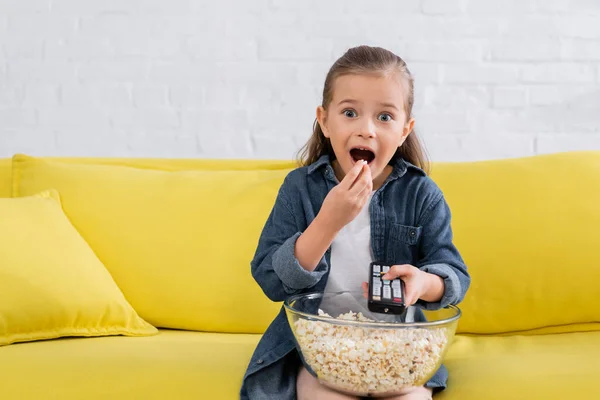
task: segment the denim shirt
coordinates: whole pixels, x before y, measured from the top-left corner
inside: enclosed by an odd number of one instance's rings
[[[392,162],[393,170],[380,188],[376,190],[369,206],[371,221],[371,246],[375,260],[392,264],[411,264],[426,272],[440,276],[446,285],[441,300],[434,303],[418,300],[416,307],[434,310],[462,301],[470,285],[470,276],[461,256],[452,241],[451,213],[440,189],[421,169],[400,158]],[[324,154],[313,164],[295,169],[287,175],[279,191],[274,205],[262,231],[251,266],[252,275],[267,297],[275,302],[282,302],[292,295],[307,292],[324,292],[329,272],[331,247],[327,250],[314,271],[310,272],[301,267],[295,256],[295,242],[317,215],[328,192],[338,184],[329,157]],[[294,338],[283,307],[264,333],[256,348],[246,371],[240,393],[241,399],[296,399],[296,375],[300,362],[296,352]],[[426,385],[433,388],[445,388],[448,371],[442,366]]]

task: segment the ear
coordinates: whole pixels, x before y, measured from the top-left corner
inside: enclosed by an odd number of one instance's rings
[[[326,127],[326,111],[322,106],[318,106],[316,110],[316,117],[319,124],[323,133],[326,138],[329,138],[329,133]]]
[[[413,130],[415,121],[412,117],[405,125],[403,129],[403,134],[402,132],[401,140],[398,146],[399,147],[402,145],[412,131]]]

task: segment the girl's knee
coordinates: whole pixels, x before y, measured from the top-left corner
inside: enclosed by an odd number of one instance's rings
[[[299,370],[296,383],[297,399],[300,400],[359,400],[359,398],[343,394],[330,389],[323,385],[302,366]]]

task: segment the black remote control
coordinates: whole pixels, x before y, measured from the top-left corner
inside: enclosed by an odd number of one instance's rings
[[[387,314],[394,314],[399,315],[404,313],[407,307],[404,302],[404,295],[405,289],[404,282],[399,278],[391,280],[384,280],[380,278],[391,268],[391,265],[378,262],[374,262],[370,263],[369,280],[368,309],[372,312]]]

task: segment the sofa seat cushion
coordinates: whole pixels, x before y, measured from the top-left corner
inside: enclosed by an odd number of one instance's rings
[[[463,400],[474,399],[498,400],[511,399],[587,399],[598,398],[600,391],[597,380],[600,375],[600,331],[546,335],[473,337],[457,336],[448,352],[445,364],[449,368],[450,376],[447,390],[436,396],[436,400],[459,399]]]
[[[238,399],[241,380],[255,346],[260,338],[260,334],[224,334],[166,330],[160,330],[158,335],[147,337],[109,337],[82,339],[72,338],[41,342],[24,343],[0,348],[0,384],[3,399],[59,399],[63,400],[148,399]]]
[[[146,337],[110,337],[78,339],[67,339],[19,344],[0,348],[0,385],[4,398],[11,399],[116,399],[141,398],[172,399],[238,399],[241,380],[255,346],[260,338],[260,334],[225,334],[161,330],[158,336]],[[450,372],[449,386],[435,400],[505,399],[530,398],[538,399],[595,398],[599,391],[595,377],[600,376],[600,331],[594,332],[524,336],[456,337],[447,355],[445,363]]]

